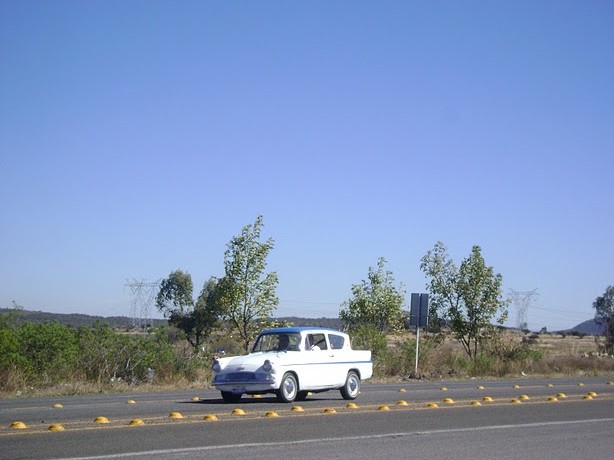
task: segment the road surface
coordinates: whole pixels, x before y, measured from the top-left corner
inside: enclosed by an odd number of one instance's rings
[[[545,459],[611,458],[614,447],[614,378],[565,379],[438,382],[410,382],[386,385],[364,384],[353,408],[336,391],[313,395],[301,403],[283,404],[268,396],[258,398],[244,397],[238,404],[223,404],[218,392],[211,390],[163,393],[146,393],[0,400],[0,459],[39,458],[125,458],[146,459],[213,458],[218,459],[290,457],[295,459],[372,458],[398,458]],[[109,423],[95,422],[103,416]]]

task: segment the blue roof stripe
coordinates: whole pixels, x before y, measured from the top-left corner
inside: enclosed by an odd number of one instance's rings
[[[330,328],[322,327],[282,327],[280,328],[273,328],[262,331],[261,334],[282,333],[300,333],[304,331],[316,331],[323,332],[344,333],[341,331]]]

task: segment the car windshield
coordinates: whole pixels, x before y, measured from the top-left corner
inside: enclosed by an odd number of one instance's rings
[[[253,348],[252,352],[284,351],[298,351],[298,346],[300,342],[300,335],[297,333],[274,333],[260,334]]]

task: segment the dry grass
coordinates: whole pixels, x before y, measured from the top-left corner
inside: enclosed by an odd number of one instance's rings
[[[0,391],[0,399],[41,396],[56,396],[98,394],[129,393],[175,391],[182,390],[200,390],[210,388],[211,372],[207,369],[198,369],[193,379],[188,379],[184,377],[176,378],[171,381],[164,381],[142,382],[135,384],[119,380],[101,384],[80,380],[68,381],[48,386],[31,386],[17,383],[11,388],[20,388],[13,391]]]
[[[440,379],[451,378],[490,377],[496,378],[523,375],[541,376],[610,375],[614,374],[614,356],[600,355],[604,342],[603,337],[565,335],[534,334],[515,331],[502,331],[495,341],[491,342],[486,350],[486,354],[474,364],[469,360],[461,344],[452,335],[439,336],[440,343],[432,344],[438,340],[436,336],[421,334],[418,378]],[[411,367],[411,371],[397,377],[414,378],[415,358],[403,352],[404,346],[409,341],[415,341],[415,334],[405,333],[389,337],[387,341],[391,356],[389,360],[394,364],[385,370],[393,371],[399,367],[405,370]],[[393,372],[379,372],[377,377],[388,381],[394,378]],[[399,366],[404,361],[405,366]]]

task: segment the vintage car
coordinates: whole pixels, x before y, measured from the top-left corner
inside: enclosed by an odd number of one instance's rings
[[[251,353],[243,356],[223,357],[214,360],[212,367],[214,377],[211,384],[221,392],[224,402],[237,402],[243,394],[258,394],[275,393],[280,402],[291,402],[295,400],[304,400],[309,392],[316,393],[331,390],[340,390],[342,397],[349,400],[355,399],[359,393],[361,380],[369,379],[372,375],[371,351],[352,349],[349,336],[345,333],[336,330],[324,328],[286,327],[265,330],[258,335]]]

